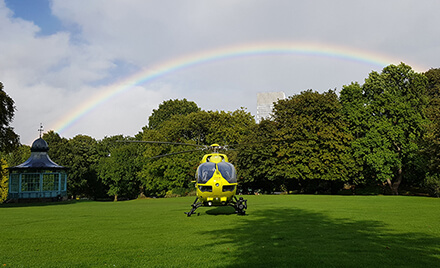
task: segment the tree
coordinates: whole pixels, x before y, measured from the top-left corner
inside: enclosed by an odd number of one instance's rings
[[[15,111],[15,108],[13,99],[9,97],[3,89],[3,85],[0,81],[0,151],[7,152],[11,151],[19,145],[19,136],[14,132],[12,127],[9,126],[13,119]]]
[[[278,176],[277,171],[277,157],[275,145],[272,141],[275,141],[275,135],[277,131],[277,123],[269,119],[262,119],[260,123],[250,127],[248,133],[242,141],[243,145],[239,147],[237,158],[237,168],[240,172],[238,178],[243,189],[250,192],[259,189],[265,192],[273,192],[278,190],[285,182],[283,177]]]
[[[201,156],[199,152],[193,152],[152,159],[151,158],[156,156],[186,151],[194,148],[188,148],[187,146],[183,146],[160,144],[148,144],[144,145],[138,144],[142,153],[138,160],[141,164],[141,170],[138,174],[145,192],[146,196],[164,196],[169,191],[178,188],[190,188],[189,182],[194,178],[195,169]],[[143,140],[152,141],[158,141],[187,142],[182,137],[175,140],[173,135],[169,138],[170,133],[162,129],[161,131],[155,130],[145,129],[142,136]],[[165,129],[170,130],[178,130],[181,120],[177,120],[164,123],[168,125]],[[176,125],[176,128],[172,128],[171,125]]]
[[[0,152],[7,153],[12,151],[19,146],[19,136],[14,132],[12,127],[9,126],[13,119],[15,111],[15,108],[13,99],[7,95],[5,91],[3,91],[3,85],[0,81]],[[8,191],[8,180],[6,168],[7,166],[6,160],[0,155],[0,203],[4,201],[7,197]]]
[[[347,181],[355,171],[355,163],[351,156],[350,142],[354,139],[348,130],[346,121],[342,118],[340,102],[335,92],[330,90],[321,94],[308,90],[284,100],[279,100],[274,106],[274,120],[277,124],[276,141],[275,145],[277,161],[274,174],[278,177],[307,183],[324,184],[329,181],[333,193],[340,189],[342,182]]]
[[[398,194],[398,189],[405,174],[409,174],[409,167],[416,159],[419,152],[420,139],[423,135],[426,124],[425,114],[426,98],[425,94],[426,84],[426,77],[413,71],[411,67],[402,63],[396,66],[392,65],[385,67],[381,74],[372,71],[362,86],[355,83],[343,88],[341,92],[341,100],[345,117],[350,123],[350,128],[356,139],[353,143],[353,147],[356,157],[362,160],[364,169],[363,174],[368,178],[379,182],[388,184],[393,194]]]
[[[20,145],[17,147],[12,151],[8,153],[1,153],[0,151],[0,157],[2,157],[6,160],[8,167],[10,167],[18,165],[24,162],[29,158],[31,153],[30,150],[30,146],[24,145]]]
[[[440,117],[440,69],[431,69],[424,74],[427,78],[427,90],[428,102],[426,112],[429,122],[427,126],[427,131],[424,138],[424,152],[427,174],[424,184],[431,190],[433,194],[439,196],[440,194]]]
[[[201,111],[197,104],[191,101],[187,101],[186,99],[180,100],[176,99],[174,100],[169,100],[164,102],[160,104],[158,109],[154,109],[151,115],[148,120],[148,129],[157,129],[161,123],[169,119],[174,115],[186,115],[191,113]]]
[[[141,148],[136,144],[119,142],[121,141],[130,139],[120,136],[112,136],[114,137],[105,138],[99,143],[107,148],[108,155],[100,159],[98,167],[98,173],[104,184],[109,187],[107,194],[114,197],[114,201],[116,201],[122,197],[130,199],[136,198],[140,193],[141,183],[137,176],[140,169],[137,159],[138,160]]]
[[[253,117],[247,112],[243,110],[238,110],[233,112],[224,112],[200,111],[184,115],[178,114],[173,116],[159,125],[157,129],[144,128],[142,136],[142,140],[149,140],[178,142],[205,145],[216,143],[223,145],[235,144],[240,142],[250,129],[250,125],[255,124]],[[163,195],[168,191],[174,189],[188,188],[190,184],[189,182],[193,177],[203,152],[198,151],[155,159],[150,159],[151,157],[159,155],[191,150],[191,147],[183,146],[157,145],[145,145],[142,162],[146,163],[139,174],[147,193],[151,195]],[[234,161],[234,153],[228,153],[230,160]]]
[[[69,147],[69,140],[60,136],[60,135],[52,130],[48,132],[43,134],[42,138],[48,143],[49,149],[49,154],[51,159],[58,164],[63,166],[68,164],[71,161],[69,160],[70,156],[68,154],[70,150]]]
[[[70,195],[77,196],[85,196],[95,198],[106,196],[106,190],[103,186],[102,181],[98,178],[97,171],[97,165],[101,156],[98,150],[97,141],[91,137],[83,135],[78,135],[69,140],[64,152],[63,154],[67,156],[65,162],[60,162],[59,164],[70,168],[68,176],[68,191]]]

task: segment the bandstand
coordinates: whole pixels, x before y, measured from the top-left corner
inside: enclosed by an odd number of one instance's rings
[[[40,137],[40,138],[34,141],[31,148],[31,155],[28,160],[21,164],[13,167],[9,167],[9,186],[8,199],[18,202],[25,201],[61,200],[67,198],[67,172],[68,168],[58,165],[49,158],[48,152],[49,148],[47,142]]]

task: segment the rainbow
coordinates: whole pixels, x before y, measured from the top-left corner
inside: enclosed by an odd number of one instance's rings
[[[194,53],[160,63],[148,69],[142,70],[114,84],[108,86],[99,93],[91,97],[59,120],[54,127],[55,132],[61,133],[101,104],[112,98],[129,90],[135,86],[141,85],[173,72],[194,66],[216,61],[236,59],[252,56],[279,55],[298,55],[314,57],[334,58],[335,59],[361,63],[376,66],[382,68],[390,64],[398,64],[400,61],[379,53],[366,51],[347,47],[325,45],[306,43],[289,43],[278,42],[274,43],[247,44],[227,47]],[[418,68],[411,66],[416,70],[427,70],[422,68]]]

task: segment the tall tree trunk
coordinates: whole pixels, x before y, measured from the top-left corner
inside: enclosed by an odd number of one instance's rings
[[[390,186],[392,194],[394,195],[398,195],[398,189],[402,181],[402,162],[400,162],[398,169],[397,175],[395,180],[392,184],[389,180],[388,182]],[[402,151],[400,145],[399,145],[396,143],[393,144],[395,145],[398,153],[398,158],[402,161]]]
[[[393,195],[398,195],[398,189],[402,181],[402,169],[400,166],[397,174],[396,179],[393,183],[388,177],[387,182]]]
[[[399,167],[399,168],[396,180],[393,184],[393,193],[394,195],[398,195],[398,189],[402,181],[403,174],[402,173],[402,167]]]
[[[115,195],[114,198],[114,202],[117,202],[118,200],[118,195]]]

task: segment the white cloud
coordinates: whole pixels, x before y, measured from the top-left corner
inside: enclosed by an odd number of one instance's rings
[[[70,137],[80,134],[85,134],[100,138],[120,134],[133,136],[139,132],[143,126],[147,125],[147,119],[153,109],[157,109],[158,104],[165,99],[173,98],[176,93],[172,91],[168,85],[158,85],[153,85],[154,89],[147,89],[137,86],[101,104],[97,105],[80,118],[81,123],[72,124],[63,131],[63,135]],[[73,110],[66,110],[64,115],[60,119],[65,123],[67,118],[75,112],[75,107],[82,105],[79,99],[77,105],[72,105]],[[91,98],[90,93],[86,92],[82,92],[83,98]],[[101,88],[101,91],[106,91],[106,88]]]
[[[193,0],[183,1],[105,0],[51,1],[52,12],[64,26],[63,32],[42,36],[39,27],[31,22],[18,18],[0,1],[0,79],[4,84],[6,92],[16,101],[17,111],[13,125],[23,142],[29,144],[38,134],[37,129],[41,121],[49,130],[95,95],[114,87],[114,83],[142,69],[156,67],[161,63],[205,51],[242,44],[252,44],[269,41],[318,43],[322,46],[329,44],[367,51],[372,55],[385,55],[406,62],[428,67],[440,67],[440,35],[437,28],[440,19],[436,14],[440,7],[440,2],[431,0],[422,2],[413,0],[371,1],[303,1],[223,0],[215,1]],[[291,55],[256,56],[218,60],[175,71],[146,84],[139,85],[97,107],[60,134],[69,137],[79,134],[91,135],[97,138],[118,134],[133,135],[144,126],[151,111],[166,99],[186,98],[196,102],[203,110],[234,110],[243,106],[255,114],[256,92],[282,90],[291,95],[307,89],[322,91],[338,88],[353,81],[362,82],[372,69],[379,71],[381,67],[371,64],[317,56]]]

